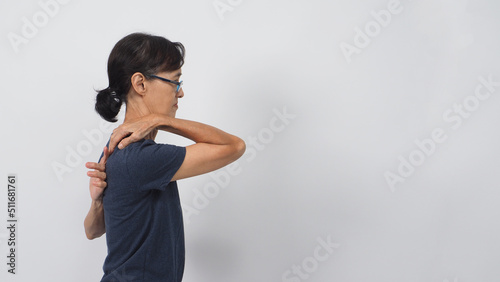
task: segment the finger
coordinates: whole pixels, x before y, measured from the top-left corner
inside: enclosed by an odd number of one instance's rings
[[[107,182],[106,182],[102,180],[100,180],[98,186],[100,189],[104,190],[107,186]]]
[[[105,146],[103,149],[103,155],[99,163],[100,164],[105,164],[109,155],[109,152],[107,147]]]
[[[118,127],[118,128],[114,130],[111,136],[109,144],[109,148],[110,154],[112,153],[120,141],[131,134],[131,132],[125,130],[117,129],[121,127]]]
[[[126,147],[127,146],[131,143],[133,143],[129,140],[131,140],[131,137],[127,137],[127,138],[122,139],[118,145],[118,147],[120,150]]]
[[[135,142],[139,140],[136,136],[136,133],[132,133],[132,134],[124,138],[119,142],[118,147],[120,150],[126,147],[130,144]]]
[[[107,184],[107,182],[105,182],[105,181],[98,178],[91,178],[91,185],[97,188],[103,189],[106,188]]]
[[[132,143],[136,142],[141,139],[136,131],[129,136],[125,138],[124,138],[119,142],[118,147],[120,150],[126,147]]]
[[[97,186],[97,187],[103,190],[107,187],[107,183],[105,181],[101,180],[100,179],[98,183]]]
[[[105,171],[105,165],[100,163],[91,162],[87,162],[86,165],[87,168],[101,171]]]
[[[103,150],[105,157],[106,155],[106,160],[107,160],[110,154],[109,155],[109,150],[107,146],[105,146]]]
[[[104,180],[106,179],[106,173],[101,171],[97,171],[97,170],[95,171],[91,171],[87,172],[87,175],[92,178],[98,178]]]
[[[111,154],[114,150],[114,149],[118,143],[121,139],[117,139],[116,131],[117,129],[116,127],[115,129],[111,135],[110,140],[108,146],[109,151]]]
[[[89,169],[94,169],[103,171],[104,166],[102,164],[93,162],[87,162],[85,166]]]

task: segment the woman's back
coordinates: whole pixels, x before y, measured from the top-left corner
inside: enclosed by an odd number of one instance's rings
[[[134,143],[121,150],[116,150],[109,158],[106,165],[107,180],[108,186],[104,192],[103,201],[105,219],[108,254],[103,267],[104,273],[102,281],[114,281],[118,278],[125,278],[131,281],[181,281],[184,265],[184,236],[181,206],[176,182],[169,182],[182,163],[185,155],[185,147],[163,144],[157,144],[152,140],[147,139]],[[171,280],[164,280],[167,276]]]

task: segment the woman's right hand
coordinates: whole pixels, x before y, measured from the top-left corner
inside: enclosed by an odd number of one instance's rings
[[[113,130],[110,140],[109,145],[109,153],[111,154],[114,150],[117,145],[120,150],[132,143],[140,140],[151,134],[154,136],[157,132],[158,120],[158,116],[154,114],[150,114],[130,121],[125,122]]]

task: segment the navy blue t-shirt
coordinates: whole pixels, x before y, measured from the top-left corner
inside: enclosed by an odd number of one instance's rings
[[[104,191],[103,202],[108,253],[103,266],[104,274],[101,281],[166,281],[177,282],[182,280],[185,254],[183,220],[177,185],[175,181],[171,182],[172,177],[183,163],[186,151],[185,147],[166,144],[158,144],[151,140],[142,140],[131,144],[120,151],[117,147],[106,162],[107,187]]]

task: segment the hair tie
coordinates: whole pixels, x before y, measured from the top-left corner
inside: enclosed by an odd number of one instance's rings
[[[110,94],[113,99],[118,103],[122,102],[121,101],[120,98],[117,94],[116,91],[112,90],[111,90]]]

